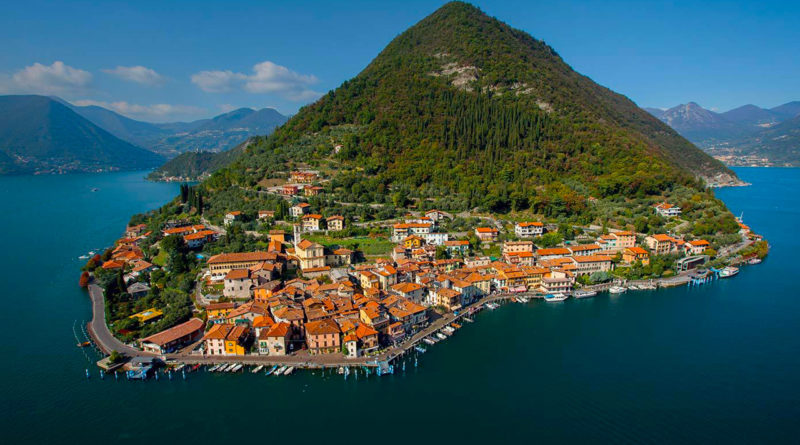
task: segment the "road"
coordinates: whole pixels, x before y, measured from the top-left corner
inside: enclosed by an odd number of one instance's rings
[[[92,302],[93,317],[87,326],[90,334],[97,345],[104,353],[109,354],[114,350],[129,357],[142,356],[150,356],[150,354],[131,347],[123,343],[112,335],[107,325],[105,315],[105,302],[102,288],[94,283],[88,286],[89,295]]]

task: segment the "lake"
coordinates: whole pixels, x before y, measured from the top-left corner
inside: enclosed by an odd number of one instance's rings
[[[739,175],[754,186],[719,190],[717,195],[773,244],[771,254],[761,265],[743,268],[739,276],[700,287],[639,292],[554,303],[513,304],[479,314],[447,341],[437,344],[393,376],[352,378],[301,371],[289,376],[191,374],[185,379],[133,382],[98,378],[93,352],[75,348],[74,330],[91,317],[88,297],[77,285],[82,254],[111,244],[121,233],[131,214],[160,206],[177,193],[177,185],[144,182],[145,172],[0,178],[5,214],[0,220],[5,250],[0,259],[0,294],[3,300],[0,380],[2,387],[0,422],[5,443],[46,443],[246,442],[501,443],[509,441],[540,442],[772,442],[795,443],[800,433],[800,287],[795,278],[800,240],[796,234],[800,217],[800,169],[738,168]],[[90,381],[84,377],[86,367],[94,374]]]

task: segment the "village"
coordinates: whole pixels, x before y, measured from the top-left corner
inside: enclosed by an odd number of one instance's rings
[[[99,269],[118,272],[123,276],[126,296],[133,301],[148,295],[154,285],[147,280],[158,267],[141,246],[173,240],[196,254],[201,266],[192,298],[194,307],[192,317],[164,330],[137,339],[129,345],[146,354],[203,358],[270,357],[300,357],[307,363],[331,361],[330,357],[366,360],[379,357],[431,326],[435,320],[445,320],[496,295],[519,296],[519,302],[538,297],[549,302],[594,296],[599,290],[620,293],[628,290],[622,271],[667,258],[671,263],[670,279],[640,282],[641,289],[688,283],[704,277],[696,275],[718,254],[706,239],[687,239],[666,233],[648,235],[626,230],[608,230],[589,240],[565,241],[554,247],[539,247],[536,242],[558,226],[538,221],[519,221],[508,227],[489,223],[457,237],[440,229],[453,215],[434,209],[412,213],[386,225],[393,247],[387,256],[366,258],[355,250],[309,240],[322,233],[341,233],[348,222],[340,215],[322,216],[306,202],[296,201],[289,209],[291,230],[269,230],[267,247],[262,250],[220,253],[206,257],[198,252],[220,240],[243,216],[239,210],[224,214],[224,228],[183,221],[168,221],[157,234],[142,224],[128,227]],[[141,327],[157,321],[165,314],[155,306],[128,316]],[[653,206],[653,212],[665,218],[679,217],[682,209],[666,202]],[[740,221],[742,247],[761,239]],[[480,246],[496,248],[500,256],[480,255],[474,244],[476,239]],[[264,210],[253,216],[259,219],[274,218],[274,211]]]

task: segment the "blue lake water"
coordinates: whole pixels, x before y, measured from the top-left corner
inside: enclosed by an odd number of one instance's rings
[[[131,214],[161,205],[177,193],[177,185],[147,183],[141,173],[23,177],[0,177],[5,214],[0,219],[0,233],[6,236],[0,261],[1,328],[0,433],[4,443],[131,443],[179,441],[274,442],[495,443],[514,440],[528,442],[796,442],[800,436],[800,287],[797,282],[798,222],[800,218],[800,170],[743,168],[736,171],[754,186],[719,190],[718,194],[737,215],[743,212],[747,223],[771,241],[772,253],[762,265],[744,268],[737,277],[698,288],[680,288],[564,302],[506,306],[479,315],[452,338],[431,348],[397,375],[343,380],[340,376],[303,372],[288,376],[191,374],[187,380],[137,382],[100,380],[92,364],[97,357],[76,348],[73,327],[91,317],[88,299],[77,283],[82,254],[109,244],[118,237]],[[90,381],[83,376],[86,367],[95,373]]]

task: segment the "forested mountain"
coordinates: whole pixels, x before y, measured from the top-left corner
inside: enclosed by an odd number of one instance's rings
[[[662,121],[691,141],[697,144],[706,145],[716,142],[730,139],[731,137],[744,135],[748,131],[741,125],[728,120],[719,114],[704,108],[694,102],[688,102],[665,110],[655,115]]]
[[[151,123],[134,120],[99,106],[82,106],[68,105],[76,112],[117,137],[168,157],[173,157],[186,151],[224,151],[241,143],[251,136],[269,134],[275,128],[288,119],[272,108],[257,110],[242,108],[208,119],[204,119],[191,122],[159,123]]]
[[[665,110],[646,108],[646,110],[669,125],[692,142],[735,165],[800,165],[800,146],[797,134],[798,130],[797,118],[800,114],[800,101],[794,101],[769,109],[749,104],[721,113],[717,113],[707,110],[692,102]]]
[[[24,95],[20,96],[0,96],[0,163],[0,174],[87,171],[125,170],[149,168],[164,162],[161,156],[121,140],[82,117],[60,102],[44,96]]]
[[[210,152],[206,151],[192,152],[185,152],[170,160],[160,167],[149,174],[147,179],[159,181],[193,181],[201,179],[221,168],[230,164],[238,155],[242,153],[252,140],[248,140],[232,149],[220,152]]]
[[[623,96],[604,88],[572,70],[551,47],[490,17],[471,5],[456,2],[447,4],[393,40],[361,73],[302,110],[271,136],[254,142],[231,166],[215,173],[205,185],[209,189],[223,189],[235,183],[249,188],[302,162],[322,169],[332,177],[330,188],[353,191],[358,200],[382,199],[390,190],[420,198],[449,196],[465,208],[483,207],[495,210],[526,207],[543,200],[554,200],[569,207],[584,206],[587,196],[655,194],[676,184],[696,185],[695,175],[726,181],[736,179],[734,174]]]

